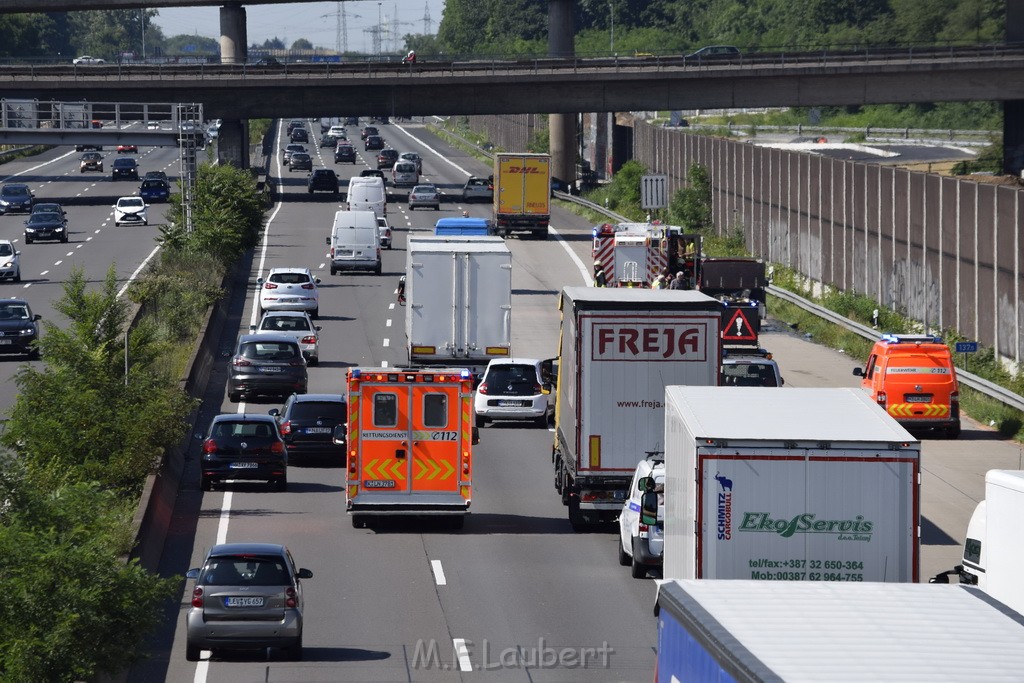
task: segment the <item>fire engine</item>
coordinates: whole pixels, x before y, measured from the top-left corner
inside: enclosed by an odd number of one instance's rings
[[[454,528],[461,528],[472,499],[472,447],[478,440],[473,423],[473,375],[468,369],[448,368],[415,369],[362,367],[349,369],[347,377],[348,390],[347,469],[346,494],[347,508],[355,528],[368,527],[374,517],[384,515],[446,515]]]

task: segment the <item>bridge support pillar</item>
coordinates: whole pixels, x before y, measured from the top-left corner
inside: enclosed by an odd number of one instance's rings
[[[1024,170],[1024,100],[1003,101],[1004,128],[1003,133],[1003,169],[1004,173],[1020,176]],[[1024,42],[1024,0],[1005,0],[1005,17],[1006,41],[1014,43]]]
[[[217,143],[218,159],[221,164],[228,164],[240,168],[249,168],[249,129],[248,120],[222,119],[222,123],[218,133]]]
[[[549,149],[552,159],[551,171],[553,176],[570,183],[574,183],[576,179],[576,114],[552,113],[549,117]],[[573,15],[575,0],[549,0],[549,55],[555,57],[570,57],[574,55],[574,24]]]
[[[246,10],[240,3],[233,2],[220,7],[220,19],[221,35],[220,39],[221,55],[221,63],[226,64],[246,63],[247,55],[247,43]]]

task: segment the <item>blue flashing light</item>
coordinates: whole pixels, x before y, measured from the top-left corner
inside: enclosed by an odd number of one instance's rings
[[[472,374],[470,370],[466,369],[462,369],[460,373],[460,376],[462,380],[472,379]]]
[[[361,376],[361,370],[357,368],[354,368],[350,369],[350,376],[354,379],[359,379]]]

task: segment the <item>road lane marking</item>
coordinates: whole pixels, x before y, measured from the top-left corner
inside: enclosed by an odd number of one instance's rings
[[[49,272],[49,270],[44,270],[46,271],[42,271],[40,274],[41,277],[47,275]]]
[[[392,321],[391,319],[387,319],[386,322],[386,327],[391,327],[392,325]]]
[[[383,341],[383,346],[385,347],[389,347],[390,345],[390,341],[388,338],[384,338]]]
[[[441,586],[446,585],[446,578],[440,560],[432,560],[431,565],[435,580],[436,585]]]
[[[59,260],[54,263],[54,266],[58,266],[61,265],[63,261],[61,260]]]
[[[8,180],[34,171],[64,159],[76,153],[75,151],[70,151],[54,159],[42,163],[27,169],[12,174],[1,179],[0,178],[0,183]],[[69,172],[64,175],[70,175],[70,170]],[[52,183],[52,180],[46,184]]]
[[[465,672],[472,672],[472,665],[465,639],[461,638],[455,638],[453,641],[453,646],[458,659],[460,671]]]
[[[383,367],[387,367],[389,366],[388,361],[384,360],[386,361],[382,361],[381,366]]]
[[[22,287],[26,289],[30,287],[32,283],[27,283]]]
[[[127,281],[117,294],[117,298],[120,298],[149,262],[156,254],[160,250],[161,246],[157,245],[129,277]]]
[[[389,310],[393,310],[395,307],[395,303],[393,302],[391,303],[390,303],[388,308]],[[397,290],[395,292],[397,295]]]

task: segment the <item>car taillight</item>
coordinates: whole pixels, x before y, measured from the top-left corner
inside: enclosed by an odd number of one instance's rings
[[[290,421],[286,421],[281,424],[279,428],[282,435],[287,435],[291,433],[291,426]]]
[[[649,528],[647,524],[641,523],[638,526],[639,533],[640,532],[647,532]]]
[[[270,451],[275,454],[283,454],[285,451],[285,447],[283,443],[279,441],[274,441],[271,446]]]
[[[202,608],[204,603],[203,597],[203,589],[199,587],[195,587],[193,591],[193,595],[191,603],[193,607]]]
[[[958,390],[950,393],[950,401],[951,405],[958,405],[959,401],[959,397]]]
[[[542,393],[542,386],[539,384],[535,384],[533,387],[533,393],[537,394]]]
[[[876,396],[876,401],[879,406],[885,408],[887,403],[887,394],[883,391],[879,391]]]
[[[330,252],[330,256],[333,260],[335,253],[335,248],[333,247],[331,247]]]
[[[477,389],[478,393],[483,394],[487,394],[488,392],[487,382],[482,382],[478,387]]]
[[[236,367],[250,366],[253,363],[241,357],[237,357],[233,359],[232,364]]]
[[[308,290],[311,290],[315,288],[315,285],[311,283],[306,283],[306,284],[301,285],[302,289]]]
[[[203,452],[208,454],[211,453],[215,453],[218,449],[216,442],[212,439],[206,439],[203,444]]]
[[[311,335],[310,336],[306,336],[302,338],[301,343],[306,344],[312,344],[316,343],[316,337]]]
[[[287,587],[285,592],[286,597],[285,602],[286,607],[290,608],[294,608],[297,606],[296,593],[295,589],[292,587]]]
[[[269,290],[270,289],[274,289],[278,288],[278,285],[274,283],[269,282],[265,282],[267,283],[264,283],[264,288]]]

